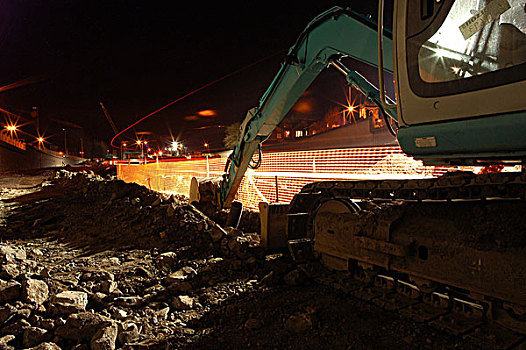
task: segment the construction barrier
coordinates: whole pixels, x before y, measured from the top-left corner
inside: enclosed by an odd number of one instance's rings
[[[354,148],[307,151],[273,152],[263,153],[261,168],[254,170],[248,169],[237,194],[237,200],[241,201],[247,208],[257,209],[260,201],[287,203],[308,183],[326,180],[357,180],[427,178],[439,176],[449,169],[444,167],[425,166],[419,161],[405,155],[399,147],[390,146],[386,147]],[[189,196],[191,177],[213,177],[222,175],[227,157],[211,157],[169,162],[159,161],[147,164],[117,164],[117,174],[119,179],[144,185],[153,190],[169,193],[176,193]]]

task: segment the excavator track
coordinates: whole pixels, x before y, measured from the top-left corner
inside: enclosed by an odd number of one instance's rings
[[[334,271],[334,276],[353,276],[351,284],[349,277],[329,284],[341,286],[348,283],[350,294],[375,303],[386,309],[401,312],[417,320],[430,323],[439,328],[482,344],[490,344],[492,349],[523,349],[526,335],[526,219],[526,175],[522,173],[494,173],[479,175],[461,172],[455,172],[436,179],[368,181],[326,181],[307,185],[294,198],[290,205],[288,219],[289,248],[296,261],[305,266],[315,260]]]

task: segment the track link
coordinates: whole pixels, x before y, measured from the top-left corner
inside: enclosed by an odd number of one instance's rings
[[[499,295],[498,291],[486,293],[480,286],[471,290],[470,285],[455,283],[449,284],[446,278],[430,279],[422,272],[402,269],[406,260],[417,259],[426,260],[428,255],[432,253],[433,246],[428,247],[417,242],[422,239],[415,235],[415,242],[404,245],[394,239],[391,227],[403,214],[398,215],[396,210],[386,211],[387,217],[374,216],[368,224],[374,227],[360,228],[345,223],[335,226],[334,231],[345,231],[360,249],[349,253],[349,248],[338,248],[327,255],[312,251],[316,244],[314,219],[318,214],[323,225],[329,226],[342,217],[353,217],[352,209],[346,214],[340,214],[340,208],[324,219],[320,212],[333,210],[340,204],[321,206],[329,201],[345,201],[358,200],[369,211],[368,203],[417,203],[412,206],[419,209],[419,203],[435,202],[454,207],[455,202],[485,203],[489,200],[505,201],[507,205],[526,207],[526,175],[522,173],[500,173],[479,175],[458,172],[435,179],[414,180],[356,181],[326,181],[307,185],[294,198],[290,206],[288,218],[288,235],[292,255],[302,269],[318,281],[391,311],[399,312],[417,321],[424,322],[452,334],[468,339],[482,349],[526,349],[525,314],[521,297]],[[323,260],[329,265],[348,272],[326,272],[319,275],[320,268],[313,268]],[[484,265],[480,260],[478,265],[469,268],[484,270]],[[497,324],[494,319],[510,321]],[[333,227],[326,229],[331,237]],[[477,250],[485,254],[484,247]],[[451,232],[451,237],[455,237],[456,232]],[[520,288],[517,293],[525,293]],[[513,306],[506,308],[508,302]],[[335,241],[336,246],[342,242]]]

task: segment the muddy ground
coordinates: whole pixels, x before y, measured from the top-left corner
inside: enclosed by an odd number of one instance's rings
[[[373,303],[355,298],[328,272],[317,279],[307,275],[293,263],[286,251],[267,252],[258,246],[259,237],[254,227],[254,213],[246,213],[240,230],[224,229],[189,204],[185,198],[155,193],[141,186],[103,178],[92,173],[48,172],[35,174],[5,175],[0,180],[0,338],[0,349],[353,349],[486,349],[463,337],[452,335],[426,324],[416,322],[398,312],[385,311]]]

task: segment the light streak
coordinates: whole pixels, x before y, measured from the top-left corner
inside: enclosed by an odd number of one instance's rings
[[[202,90],[223,80],[241,72],[256,65],[284,52],[281,50],[245,66],[237,70],[227,74],[200,87],[176,99],[162,107],[141,118],[118,133],[113,137],[110,143],[112,147],[121,149],[113,144],[116,138],[123,134],[123,133],[137,125],[143,121],[167,108],[180,101]]]
[[[299,192],[304,185],[315,181],[334,180],[426,179],[438,176],[446,172],[449,168],[424,166],[421,162],[405,155],[399,147],[393,146],[379,147],[334,149],[307,151],[275,152],[263,153],[262,166],[258,170],[247,171],[236,196],[247,208],[257,209],[260,200],[276,202],[276,176],[278,180],[279,202],[284,203],[290,202],[295,194]],[[226,158],[211,158],[207,159],[186,160],[138,166],[118,165],[118,177],[128,182],[136,182],[147,186],[146,178],[159,179],[150,183],[160,187],[152,189],[170,193],[188,194],[192,177],[217,177],[223,174]]]

